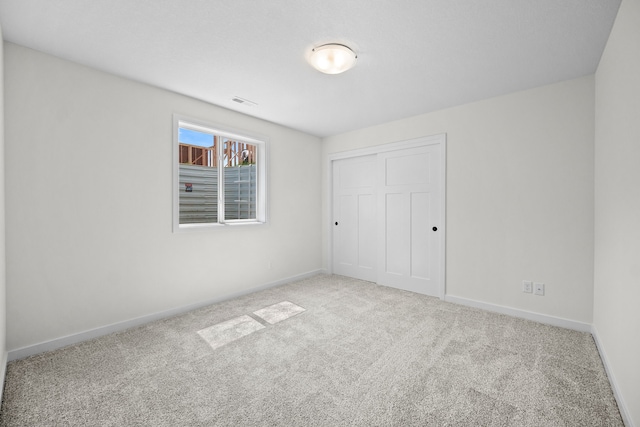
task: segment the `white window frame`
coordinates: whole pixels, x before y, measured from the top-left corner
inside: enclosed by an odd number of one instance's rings
[[[172,148],[173,154],[172,158],[173,164],[172,190],[173,202],[173,232],[227,228],[231,226],[267,224],[267,170],[268,148],[268,138],[249,132],[180,115],[173,114],[173,135]],[[222,178],[223,167],[218,168],[220,188],[218,194],[218,201],[219,211],[218,222],[214,223],[180,224],[179,205],[180,190],[179,183],[179,128],[185,128],[201,132],[205,132],[255,145],[257,149],[256,174],[257,178],[256,213],[256,219],[244,219],[224,220],[224,187]],[[221,153],[221,143],[218,153],[219,157]],[[219,164],[222,165],[222,159],[219,159]]]

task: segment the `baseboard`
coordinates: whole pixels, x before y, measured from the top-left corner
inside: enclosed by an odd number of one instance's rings
[[[610,368],[609,360],[605,351],[599,339],[596,327],[592,325],[591,332],[602,361],[616,400],[621,416],[626,427],[634,427],[628,408],[620,392],[617,381]]]
[[[579,331],[584,332],[591,332],[591,324],[571,320],[542,314],[488,303],[445,294],[445,301],[453,303],[482,309],[512,316],[551,325]]]
[[[28,346],[9,351],[6,357],[5,366],[7,361],[12,361],[75,344],[112,333],[124,330],[158,320],[171,317],[210,305],[281,285],[314,276],[322,273],[325,271],[321,269],[289,277],[265,284],[243,291],[222,296],[222,297],[190,305],[159,312],[104,326],[33,345]]]
[[[8,351],[7,353],[6,351],[2,353],[0,363],[0,402],[2,402],[2,398],[3,394],[5,378],[6,374],[6,369],[8,361]]]

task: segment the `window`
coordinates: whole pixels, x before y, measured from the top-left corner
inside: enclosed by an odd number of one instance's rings
[[[266,140],[228,129],[191,120],[175,117],[174,154],[174,230],[189,229],[223,225],[244,224],[257,224],[266,222]]]

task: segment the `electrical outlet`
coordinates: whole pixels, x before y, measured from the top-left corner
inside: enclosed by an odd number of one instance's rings
[[[532,293],[533,291],[533,282],[524,280],[522,283],[522,291],[525,293]]]
[[[534,291],[535,295],[544,296],[545,292],[545,284],[543,283],[534,283]]]

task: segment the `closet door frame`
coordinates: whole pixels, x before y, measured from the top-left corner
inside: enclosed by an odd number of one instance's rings
[[[440,145],[440,219],[438,229],[438,249],[440,253],[439,278],[439,298],[444,300],[446,291],[446,170],[446,133],[406,140],[335,153],[328,154],[326,167],[327,185],[326,216],[328,224],[327,259],[327,272],[333,275],[333,237],[334,231],[332,219],[334,210],[333,201],[333,162],[342,159],[371,155],[375,155],[386,152],[432,145]]]

